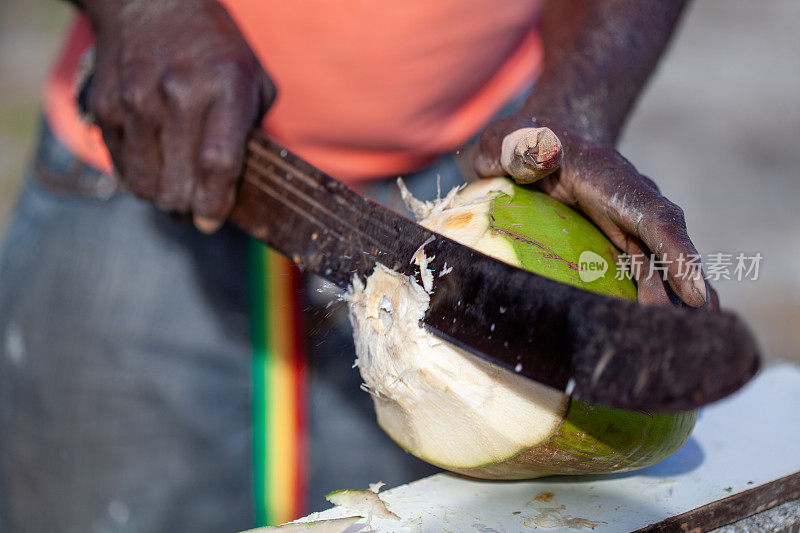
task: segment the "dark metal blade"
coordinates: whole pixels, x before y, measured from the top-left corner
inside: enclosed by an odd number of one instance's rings
[[[735,314],[694,312],[683,309],[645,306],[584,291],[505,264],[430,231],[355,192],[274,143],[256,134],[249,144],[245,174],[232,219],[239,227],[292,259],[300,268],[319,274],[344,289],[355,275],[366,278],[378,262],[410,276],[418,276],[418,268],[409,261],[423,243],[433,271],[441,271],[446,260],[450,273],[434,277],[434,289],[424,324],[434,333],[475,354],[545,384],[590,401],[623,408],[663,411],[689,410],[718,399],[740,388],[757,371],[759,358],[755,341],[743,322]]]

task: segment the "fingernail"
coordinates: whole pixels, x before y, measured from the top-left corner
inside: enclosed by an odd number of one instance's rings
[[[699,275],[694,278],[693,282],[695,289],[702,298],[703,302],[707,302],[708,300],[707,292],[706,288],[706,284],[702,274],[697,274]]]
[[[223,221],[217,219],[213,219],[197,215],[193,217],[194,224],[198,230],[204,233],[209,234],[215,233],[223,225]]]
[[[560,141],[554,132],[548,128],[541,128],[537,137],[535,160],[537,164],[543,168],[551,168],[560,166],[561,161],[563,154],[563,147]]]

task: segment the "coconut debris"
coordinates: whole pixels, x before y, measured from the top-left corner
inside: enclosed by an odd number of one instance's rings
[[[432,201],[422,201],[413,196],[401,178],[397,178],[397,185],[400,191],[401,198],[408,209],[414,214],[415,218],[419,221],[429,217],[433,213],[439,212],[453,205],[459,192],[465,187],[465,184],[451,189],[443,199],[438,193],[437,198]]]
[[[434,260],[435,256],[428,257],[425,253],[424,249],[426,245],[434,241],[436,237],[430,236],[416,251],[412,257],[411,263],[419,266],[420,277],[424,290],[430,295],[433,291],[433,282],[434,278],[431,270],[428,266],[430,262]]]
[[[433,201],[421,201],[413,196],[401,178],[397,178],[397,184],[406,207],[413,213],[419,224],[430,230],[458,240],[463,244],[479,249],[513,265],[519,266],[519,262],[513,249],[505,240],[489,230],[489,214],[494,198],[502,194],[513,195],[513,185],[505,179],[486,180],[453,188],[442,198],[440,194]],[[419,273],[423,288],[430,294],[433,290],[434,274],[430,267],[435,257],[426,255],[424,248],[436,238],[432,237],[420,245],[411,258],[411,263],[419,266]],[[448,267],[446,261],[438,274],[440,278],[453,270],[452,266]]]
[[[389,510],[386,504],[380,497],[378,493],[380,486],[378,486],[378,490],[366,489],[346,489],[333,492],[327,495],[326,498],[330,503],[343,507],[349,511],[358,513],[365,514],[369,523],[373,517],[387,519],[400,520],[400,516]]]
[[[344,533],[348,528],[364,518],[359,516],[303,522],[299,521],[276,526],[263,527],[250,530],[242,533],[267,533],[271,532],[286,533]]]
[[[523,522],[524,527],[532,527],[546,529],[566,528],[571,529],[593,529],[598,525],[605,522],[591,520],[583,518],[570,516],[562,512],[567,508],[563,505],[559,507],[547,507],[536,510],[536,516],[532,517],[527,517]]]

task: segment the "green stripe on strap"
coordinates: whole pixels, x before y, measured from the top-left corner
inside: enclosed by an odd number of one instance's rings
[[[303,496],[305,491],[305,368],[302,350],[302,328],[298,298],[299,274],[292,263],[256,241],[250,240],[250,281],[251,329],[253,353],[252,369],[253,377],[253,461],[255,506],[257,526],[272,525],[292,520],[304,514]]]

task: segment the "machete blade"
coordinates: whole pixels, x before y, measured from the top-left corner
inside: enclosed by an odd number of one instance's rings
[[[446,258],[449,272],[444,276],[435,276],[430,305],[423,322],[430,331],[470,352],[527,377],[583,399],[615,407],[656,411],[688,410],[716,400],[738,389],[753,376],[759,365],[758,347],[744,323],[734,314],[695,312],[684,309],[647,306],[586,291],[510,266],[428,230],[406,218],[363,197],[276,144],[255,133],[249,142],[245,173],[231,220],[245,231],[293,260],[300,268],[320,275],[344,289],[355,275],[365,279],[378,263],[416,278],[419,269],[409,261],[422,244],[434,271],[442,270]]]

